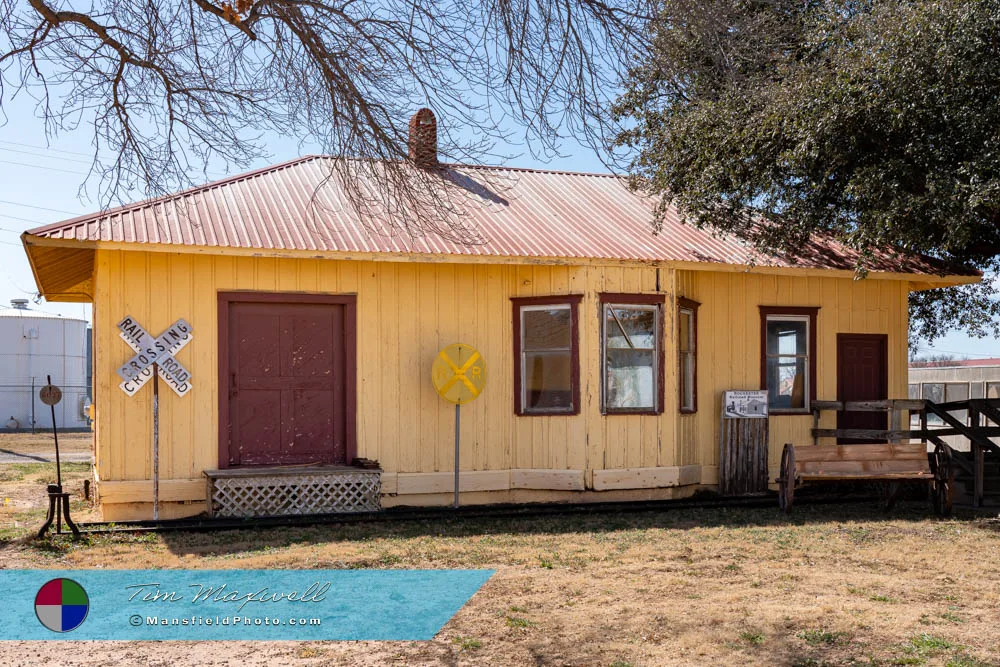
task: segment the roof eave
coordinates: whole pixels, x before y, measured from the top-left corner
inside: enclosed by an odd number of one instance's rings
[[[756,265],[716,262],[597,257],[561,257],[478,254],[426,253],[311,250],[148,243],[115,242],[41,237],[26,232],[22,237],[37,284],[41,288],[43,284],[39,277],[31,250],[32,247],[115,250],[137,252],[162,252],[186,254],[240,256],[298,259],[321,259],[353,261],[416,262],[466,264],[470,263],[576,265],[639,266],[687,270],[848,278],[856,275],[852,270],[811,267],[793,267],[769,265]],[[908,281],[912,291],[918,291],[981,282],[982,275],[943,275],[873,271],[868,274],[869,278]]]
[[[37,237],[25,231],[20,238],[29,262],[33,277],[39,294],[49,302],[72,302],[93,303],[93,255],[96,249],[94,242],[85,242]],[[70,251],[89,251],[89,263],[86,258],[77,262],[75,274],[76,279],[62,285],[53,285],[46,274],[46,269],[40,266],[38,253],[44,249],[57,249],[65,248],[70,256],[77,254]]]

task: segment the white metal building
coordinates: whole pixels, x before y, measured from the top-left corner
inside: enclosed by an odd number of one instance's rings
[[[45,384],[47,374],[63,392],[63,399],[56,407],[56,421],[59,429],[84,429],[89,425],[86,413],[90,400],[87,369],[88,353],[87,337],[88,324],[85,320],[29,309],[27,299],[13,299],[10,307],[0,308],[0,430],[51,429],[51,411],[38,398],[38,389]]]
[[[984,398],[993,399],[1000,399],[1000,358],[920,362],[911,362],[909,369],[909,398],[918,399],[925,399],[938,403]],[[968,452],[969,446],[968,440],[961,436],[950,436],[944,438],[953,448]],[[931,429],[946,427],[938,416],[928,415],[928,425]],[[968,422],[968,414],[964,411],[952,413],[961,420]],[[916,417],[912,417],[912,424],[917,425]]]

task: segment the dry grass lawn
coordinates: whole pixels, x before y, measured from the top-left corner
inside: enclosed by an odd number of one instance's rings
[[[30,527],[38,528],[45,519],[48,503],[45,485],[56,482],[55,464],[27,459],[23,462],[11,463],[0,463],[0,540],[26,534]],[[63,490],[75,494],[70,510],[75,521],[99,521],[99,513],[93,510],[90,505],[82,500],[84,480],[92,477],[90,463],[72,463],[62,462]],[[54,456],[54,447],[51,433],[26,434],[0,433],[0,453],[16,452],[20,454]],[[86,452],[90,450],[93,436],[89,433],[66,433],[59,436],[61,454],[68,453]]]
[[[431,642],[132,642],[0,642],[0,664],[190,665],[618,665],[1000,665],[1000,521],[984,517],[934,518],[923,503],[903,503],[890,516],[867,504],[799,506],[790,518],[775,509],[691,509],[625,514],[506,519],[443,520],[188,533],[97,536],[77,545],[64,540],[36,543],[26,539],[25,514],[7,512],[0,520],[0,566],[8,568],[494,568],[497,573]],[[13,483],[0,481],[1,496]],[[13,476],[0,466],[0,480]]]
[[[0,433],[0,452],[8,451],[23,454],[36,454],[43,453],[48,456],[54,456],[54,446],[52,432],[40,431],[34,434],[28,433]],[[89,432],[82,432],[78,433],[59,433],[60,453],[79,452],[87,452],[91,450],[93,441],[93,434]]]

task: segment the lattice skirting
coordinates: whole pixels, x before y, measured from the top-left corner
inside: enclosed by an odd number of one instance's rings
[[[306,474],[283,474],[276,472],[260,476],[210,478],[213,517],[252,517],[380,511],[381,484],[380,471],[338,471],[326,473],[318,472]]]

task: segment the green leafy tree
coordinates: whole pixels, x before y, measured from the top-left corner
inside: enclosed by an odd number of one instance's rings
[[[650,51],[631,71],[614,111],[617,119],[631,125],[616,138],[619,146],[631,149],[633,184],[677,205],[690,223],[738,236],[766,252],[793,249],[812,233],[831,234],[860,253],[857,270],[863,276],[876,252],[887,249],[926,254],[949,264],[971,266],[987,273],[983,284],[916,293],[911,296],[911,339],[931,340],[956,327],[979,336],[997,333],[998,304],[994,282],[1000,248],[1000,0],[878,1],[816,0],[663,0]]]

